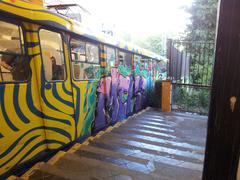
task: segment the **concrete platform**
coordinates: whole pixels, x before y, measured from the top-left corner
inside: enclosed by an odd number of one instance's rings
[[[129,118],[127,122],[117,124],[114,128],[110,128],[95,137],[91,137],[87,142],[81,145],[77,144],[70,149],[69,152],[61,152],[49,162],[39,164],[29,173],[25,174],[25,178],[34,180],[47,179],[51,180],[72,179],[96,180],[100,179],[109,180],[129,180],[133,179],[146,180],[150,179],[169,180],[196,180],[201,179],[203,165],[205,142],[206,135],[207,117],[182,113],[162,113],[151,109],[134,117]]]

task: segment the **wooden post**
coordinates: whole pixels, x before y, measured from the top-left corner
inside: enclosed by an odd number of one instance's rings
[[[162,81],[162,107],[161,105],[162,109],[162,112],[170,112],[171,110],[171,81],[167,80],[166,81]]]
[[[240,150],[240,73],[240,19],[240,0],[220,0],[220,6],[218,27],[217,38],[214,71],[213,81],[209,114],[207,138],[203,176],[203,180],[221,180],[219,179],[228,180],[235,180],[236,178],[239,158]]]

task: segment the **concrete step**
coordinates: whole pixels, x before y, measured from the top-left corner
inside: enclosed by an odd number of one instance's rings
[[[133,124],[133,125],[137,123],[139,124],[150,125],[154,125],[156,127],[169,128],[173,127],[172,126],[165,123],[160,122],[156,121],[158,122],[154,121],[150,120],[151,121],[147,120],[142,120],[140,121],[132,120],[130,121],[129,121],[125,124]]]
[[[86,146],[87,145],[81,146],[81,148],[74,154],[81,154],[81,152],[89,152],[94,153],[100,155],[104,155],[112,158],[125,160],[127,161],[141,164],[146,165],[149,163],[149,160],[147,160],[140,158],[132,156],[131,155],[140,152],[138,151],[134,151],[134,150],[130,152],[129,151],[125,152],[121,152],[115,151],[109,149],[105,149],[100,147],[90,145],[92,144],[90,142],[90,144]]]
[[[168,133],[163,133],[155,132],[150,130],[146,130],[137,128],[118,128],[116,129],[115,129],[111,132],[122,134],[135,134],[140,135],[149,136],[153,137],[167,140],[176,141],[180,143],[186,143],[202,147],[205,147],[205,143],[197,141],[190,140],[187,138],[183,138],[178,135],[177,136],[173,135],[169,135]]]
[[[121,126],[120,128],[116,129],[113,130],[120,131],[120,132],[123,131],[128,132],[128,131],[132,132],[130,131],[134,131],[135,133],[140,132],[151,134],[158,135],[158,136],[167,138],[176,139],[177,137],[168,133],[160,131],[161,130],[154,130],[147,128],[141,127],[137,127],[137,125],[134,127]]]
[[[137,123],[127,123],[119,128],[123,129],[121,128],[127,128],[131,127],[143,129],[149,130],[157,132],[169,133],[173,133],[174,131],[175,130],[168,128],[170,127],[158,127],[154,125],[150,125]]]
[[[160,155],[166,157],[168,157],[176,159],[183,161],[188,161],[196,163],[202,163],[203,161],[204,156],[200,154],[196,154],[195,152],[192,152],[175,149],[165,147],[161,146],[154,145],[149,143],[145,143],[140,141],[129,140],[124,138],[120,139],[115,139],[117,138],[111,137],[108,133],[106,136],[104,135],[99,139],[98,139],[94,142],[97,142],[107,144],[113,144],[118,147],[125,147],[131,149],[139,150],[147,153],[151,153],[156,155]]]
[[[174,157],[165,156],[158,154],[153,153],[144,151],[138,149],[130,148],[126,146],[117,145],[113,143],[111,144],[94,141],[95,142],[91,142],[90,145],[93,146],[104,149],[110,150],[116,152],[133,157],[143,159],[154,162],[154,164],[161,163],[167,165],[184,168],[191,170],[197,171],[201,171],[202,169],[202,164],[197,163],[193,163],[185,160],[186,161],[172,158]]]
[[[114,132],[109,133],[109,136],[122,139],[126,139],[131,140],[138,141],[155,145],[177,149],[181,150],[188,151],[200,154],[204,154],[204,149],[206,149],[202,146],[193,145],[189,143],[178,142],[178,141],[162,139],[150,136],[143,135],[139,134],[131,133],[125,134],[127,133],[117,133],[113,131]]]
[[[62,180],[73,179],[71,180],[83,179],[90,180],[89,176],[88,176],[85,174],[84,173],[70,172],[66,170],[59,169],[58,167],[54,165],[44,164],[29,177],[29,180],[38,180],[42,179],[51,180]]]
[[[61,158],[57,163],[56,161],[55,167],[64,172],[72,174],[71,177],[77,177],[82,176],[91,178],[102,179],[110,179],[116,177],[114,176],[122,175],[126,176],[130,178],[138,176],[141,177],[145,177],[145,179],[154,179],[154,173],[147,169],[147,166],[140,166],[139,167],[140,163],[135,163],[131,162],[123,161],[122,162],[120,158],[114,160],[107,156],[104,156],[100,154],[88,153],[82,153],[87,151],[80,151],[82,150],[78,151],[74,154],[67,154]],[[141,169],[144,167],[145,171]]]
[[[144,160],[134,157],[127,158],[127,157],[121,154],[116,154],[112,152],[108,152],[107,154],[97,152],[86,150],[81,149],[75,153],[77,155],[81,157],[85,157],[90,159],[99,160],[103,162],[116,165],[123,168],[126,168],[130,170],[142,173],[148,174],[154,171],[154,169],[155,171],[154,164],[149,161],[147,162]]]

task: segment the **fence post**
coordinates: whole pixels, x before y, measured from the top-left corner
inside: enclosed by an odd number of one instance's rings
[[[172,68],[171,70],[172,64],[172,48],[173,40],[171,39],[167,39],[167,46],[166,44],[167,48],[167,57],[168,61],[167,66],[167,77],[168,75],[167,79],[171,79],[172,77]]]

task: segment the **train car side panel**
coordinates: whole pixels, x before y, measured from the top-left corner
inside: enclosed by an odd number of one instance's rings
[[[47,148],[43,121],[41,112],[41,108],[37,84],[35,63],[37,54],[35,55],[32,51],[33,47],[31,29],[25,26],[23,28],[23,34],[28,35],[28,38],[25,38],[26,52],[31,56],[24,55],[25,60],[30,63],[30,69],[29,80],[26,82],[17,82],[21,76],[21,72],[25,72],[24,68],[28,67],[27,63],[21,64],[21,60],[15,62],[15,70],[8,74],[3,74],[3,66],[1,66],[1,77],[3,78],[6,75],[7,80],[12,82],[6,82],[2,78],[0,83],[0,145],[0,176],[7,171],[16,166],[36,156],[41,153],[44,153]],[[7,52],[7,50],[2,50],[14,46],[13,44],[8,47],[9,42],[3,40],[1,44],[1,62],[6,61],[3,54]],[[1,28],[9,28],[9,31],[1,30],[1,33],[10,32],[10,26],[1,22]],[[10,36],[10,34],[6,34],[2,37]],[[17,38],[15,33],[14,37]]]
[[[69,60],[68,48],[67,44],[68,42],[66,37],[64,33],[41,28],[39,30],[39,37],[38,46],[40,46],[41,54],[37,58],[36,64],[38,83],[39,89],[43,115],[47,141],[49,149],[57,149],[75,140],[76,136],[76,125],[74,117],[74,107],[70,73]]]

